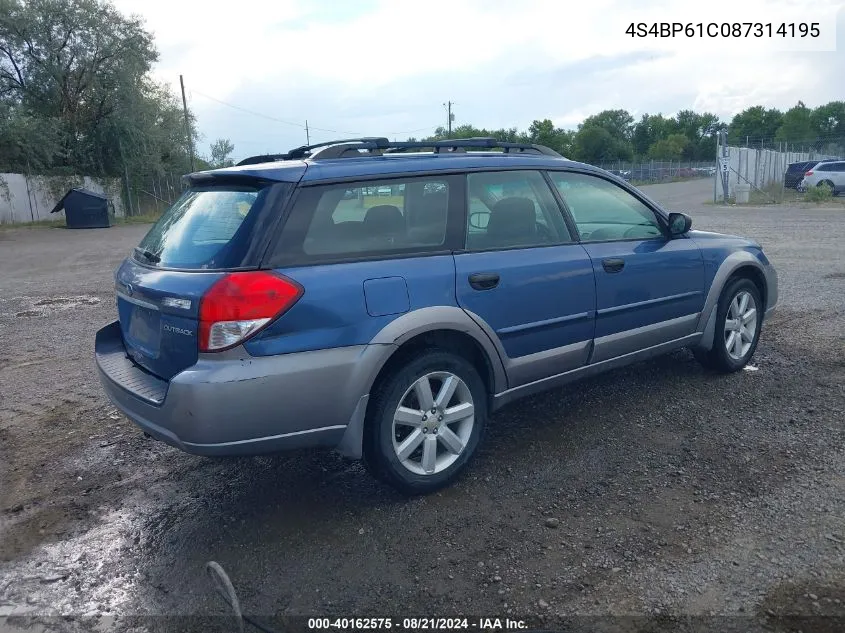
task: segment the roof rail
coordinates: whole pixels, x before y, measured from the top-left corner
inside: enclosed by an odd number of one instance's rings
[[[545,146],[536,144],[501,141],[491,137],[473,137],[462,139],[446,139],[435,141],[418,141],[389,143],[388,153],[397,153],[409,149],[420,149],[431,148],[435,154],[445,151],[454,152],[469,148],[502,149],[504,153],[521,153],[538,154],[556,157],[562,157],[559,153]]]
[[[506,154],[535,154],[563,158],[559,153],[545,146],[536,144],[501,141],[491,137],[479,137],[459,139],[446,139],[434,141],[412,141],[392,142],[383,137],[364,137],[331,141],[301,146],[290,150],[284,154],[271,154],[249,157],[239,162],[238,166],[250,165],[259,163],[308,158],[323,159],[362,156],[360,150],[366,150],[369,155],[379,155],[383,153],[398,153],[413,149],[430,149],[436,154],[466,152],[467,148],[490,149],[500,149]],[[313,152],[318,149],[322,151]]]
[[[294,148],[283,154],[270,154],[253,156],[242,160],[236,165],[240,166],[287,160],[292,160],[306,158],[312,156],[312,150],[320,148],[344,144],[347,149],[355,148],[360,149],[378,150],[387,148],[389,145],[389,139],[382,137],[363,137],[357,138],[328,141],[320,143],[305,145]]]

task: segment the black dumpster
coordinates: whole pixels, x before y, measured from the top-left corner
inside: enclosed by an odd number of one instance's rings
[[[110,226],[109,215],[109,200],[105,195],[82,188],[75,188],[68,191],[50,213],[55,213],[64,209],[67,228],[106,228]]]

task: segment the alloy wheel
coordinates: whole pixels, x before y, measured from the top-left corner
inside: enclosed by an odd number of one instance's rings
[[[751,348],[755,338],[757,327],[757,306],[754,298],[750,292],[743,290],[735,295],[729,306],[724,325],[724,343],[729,356],[736,361],[742,360],[748,353]]]
[[[408,470],[419,475],[430,475],[442,472],[456,461],[469,441],[475,421],[475,409],[471,391],[465,382],[453,373],[442,371],[427,374],[419,378],[407,389],[394,413],[392,428],[393,447],[399,462]]]

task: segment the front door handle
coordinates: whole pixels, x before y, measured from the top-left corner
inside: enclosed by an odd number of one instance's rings
[[[495,273],[474,273],[469,276],[468,280],[471,287],[477,290],[486,290],[495,288],[498,284],[500,280],[499,274]]]
[[[602,265],[605,271],[609,273],[613,273],[620,272],[624,267],[625,263],[623,259],[619,258],[608,258],[603,260],[602,261]]]

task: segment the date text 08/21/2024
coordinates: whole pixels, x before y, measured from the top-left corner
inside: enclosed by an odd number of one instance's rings
[[[436,617],[372,618],[358,618],[309,618],[307,625],[308,630],[347,630],[351,631],[374,630],[431,631],[464,630],[490,631],[505,630],[521,630],[528,629],[529,625],[525,620],[508,618],[486,617],[469,618],[465,617],[445,618]]]
[[[632,23],[631,22],[624,33],[632,37],[646,38],[650,37],[665,38],[683,37],[692,38],[819,38],[821,34],[819,22],[805,23],[771,23],[749,22],[699,23],[663,22],[649,23]]]

